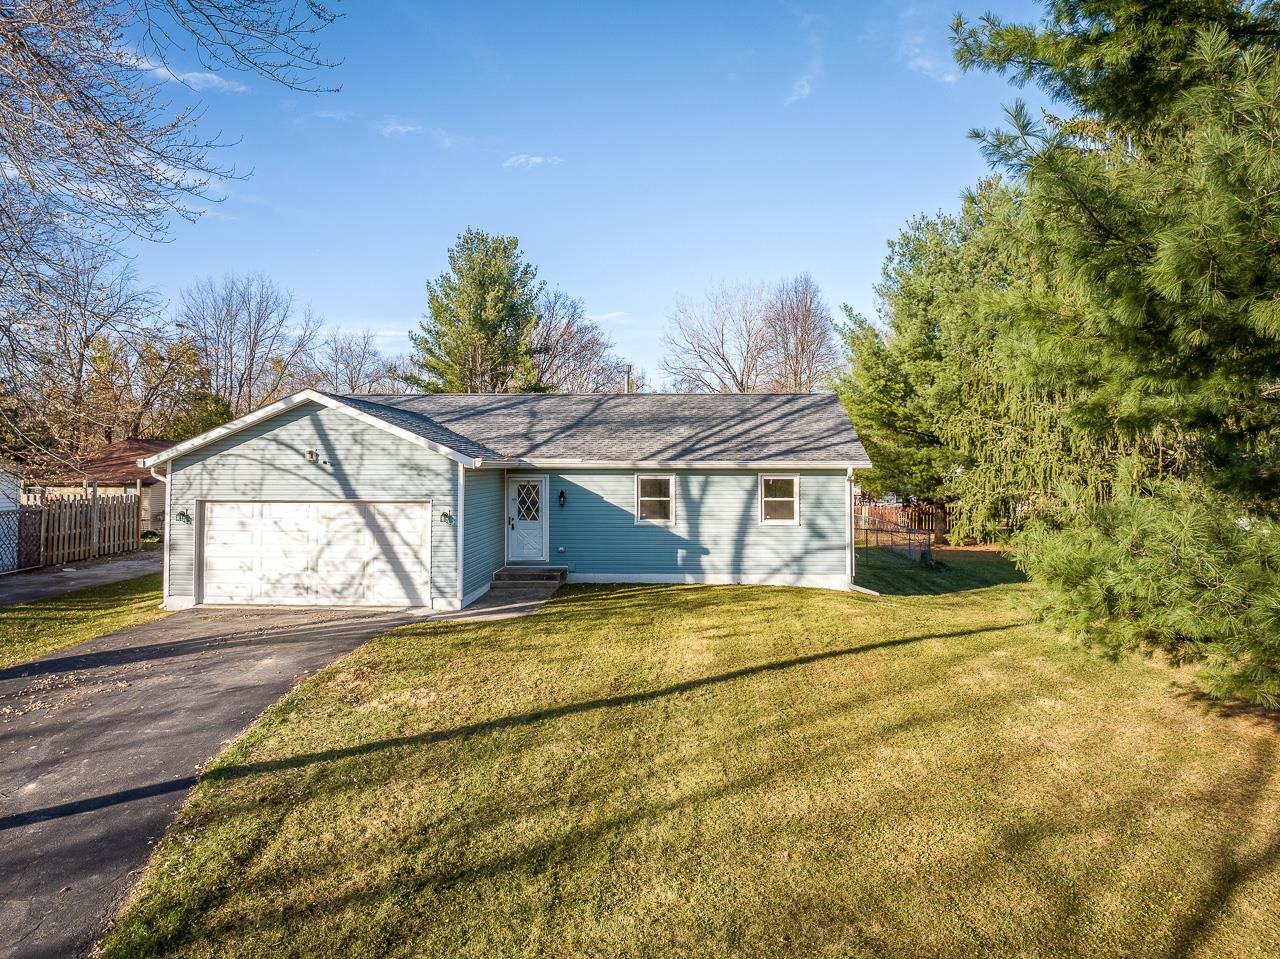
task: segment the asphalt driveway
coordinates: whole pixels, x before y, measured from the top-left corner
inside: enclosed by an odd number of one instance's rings
[[[400,611],[220,608],[187,610],[145,625],[129,628],[0,672],[0,957],[63,958],[86,954],[195,781],[200,766],[298,680],[378,634],[414,618]]]

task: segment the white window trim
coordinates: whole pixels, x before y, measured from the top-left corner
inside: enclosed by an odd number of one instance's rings
[[[636,473],[634,483],[634,525],[653,526],[670,526],[675,525],[677,516],[677,489],[675,474]],[[670,516],[668,520],[641,519],[640,514],[640,485],[641,479],[665,479],[669,482]],[[646,497],[646,499],[660,499],[653,497]]]
[[[758,477],[758,512],[760,525],[793,526],[800,526],[800,475],[788,473],[760,473]],[[770,497],[771,500],[779,501],[790,499],[794,502],[794,518],[789,520],[765,519],[765,498],[764,494],[765,482],[774,479],[784,479],[793,481],[793,497],[788,498],[778,497]]]

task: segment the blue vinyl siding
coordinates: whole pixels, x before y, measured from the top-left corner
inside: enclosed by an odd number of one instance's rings
[[[519,471],[509,475],[548,475],[550,564],[567,566],[572,574],[662,574],[833,577],[847,573],[846,511],[847,483],[844,471],[800,471],[800,525],[763,525],[759,522],[758,471],[652,470],[640,474],[675,475],[677,519],[669,526],[635,524],[635,470],[571,470],[555,472]],[[558,506],[558,494],[564,490],[567,505]],[[778,471],[791,476],[798,471]]]
[[[470,595],[490,582],[492,574],[505,563],[505,519],[504,494],[505,472],[498,470],[468,470],[465,477],[464,516],[464,594]]]
[[[343,412],[309,402],[203,447],[170,463],[171,509],[166,519],[169,541],[169,596],[180,598],[194,596],[196,499],[249,500],[432,500],[431,589],[433,600],[457,598],[457,527],[440,521],[441,512],[456,510],[459,468],[454,461],[360,421]],[[308,463],[303,454],[311,447],[319,451],[322,463]],[[185,509],[194,519],[185,523],[176,516]]]

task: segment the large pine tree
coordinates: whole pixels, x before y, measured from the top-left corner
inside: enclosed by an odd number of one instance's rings
[[[1020,560],[1042,587],[1046,612],[1063,627],[1110,650],[1160,650],[1174,660],[1205,663],[1202,682],[1210,692],[1280,707],[1280,332],[1280,59],[1280,13],[1276,5],[1200,0],[1154,3],[1129,0],[1055,0],[1040,27],[1009,26],[989,17],[973,26],[957,22],[957,57],[967,66],[1006,72],[1057,97],[1068,115],[1034,120],[1021,105],[1010,110],[1010,127],[984,135],[988,155],[1023,183],[1022,226],[1032,260],[1079,305],[1063,312],[1026,297],[1011,311],[1037,384],[1051,383],[1068,398],[1060,418],[1073,428],[1099,436],[1116,432],[1156,455],[1116,460],[1114,494],[1100,501],[1065,487],[1020,542]]]
[[[537,373],[531,353],[531,338],[538,319],[537,301],[541,288],[535,267],[526,261],[517,239],[468,228],[448,251],[449,269],[428,285],[430,310],[418,333],[410,334],[415,353],[410,357],[411,371],[404,379],[419,389],[435,392],[509,393],[537,388]]]

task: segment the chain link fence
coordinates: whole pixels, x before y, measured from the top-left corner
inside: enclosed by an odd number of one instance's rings
[[[38,507],[22,507],[16,509],[0,510],[0,573],[36,568],[42,565],[42,510]]]

